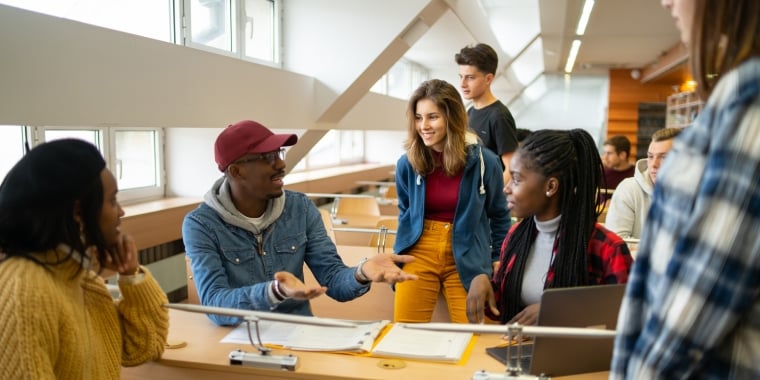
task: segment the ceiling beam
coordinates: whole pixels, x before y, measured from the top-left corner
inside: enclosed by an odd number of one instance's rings
[[[663,53],[651,64],[648,67],[644,68],[641,74],[641,82],[646,83],[655,80],[688,61],[688,51],[685,45],[679,42],[671,48]]]

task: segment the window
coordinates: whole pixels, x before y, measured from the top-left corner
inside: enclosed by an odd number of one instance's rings
[[[174,42],[237,57],[269,63],[279,63],[279,37],[280,33],[279,16],[279,0],[54,0],[0,0],[0,3],[49,15],[73,20],[168,42]],[[175,20],[184,20],[182,24]]]
[[[183,20],[191,20],[185,27],[190,31],[189,40],[185,41],[185,45],[206,49],[210,48],[233,56],[275,63],[279,61],[278,40],[279,31],[277,2],[273,0],[187,0],[184,10],[187,17]]]
[[[320,140],[298,164],[291,170],[295,172],[360,163],[365,161],[365,131],[353,130],[330,130]]]
[[[191,44],[200,44],[217,49],[233,52],[232,35],[231,31],[232,25],[231,2],[228,0],[191,0],[189,3],[190,25],[187,26],[191,32],[190,35]]]
[[[75,138],[87,141],[98,147],[105,159],[107,166],[116,177],[119,188],[119,201],[125,203],[132,203],[136,201],[161,198],[164,194],[163,145],[163,130],[154,128],[124,128],[118,127],[102,128],[38,127],[0,126],[0,178],[4,178],[7,173],[24,154],[26,145],[32,147],[41,143],[66,138]],[[31,132],[28,136],[26,130]]]
[[[244,53],[246,57],[272,62],[279,62],[278,39],[278,22],[277,11],[275,1],[271,0],[245,0],[244,4],[245,24],[243,32],[244,34],[240,41],[244,41]]]
[[[168,42],[173,42],[172,13],[174,0],[54,0],[0,0],[4,4],[54,16],[73,20]]]
[[[369,91],[403,99],[407,99],[416,88],[424,81],[430,79],[430,74],[428,69],[414,62],[405,59],[401,59],[382,77],[373,86]]]
[[[114,128],[111,132],[112,153],[111,168],[121,191],[129,190],[128,196],[136,199],[159,196],[163,195],[162,177],[161,136],[160,131],[156,129],[128,129]]]
[[[25,148],[24,127],[8,125],[0,125],[0,183],[2,181],[10,170],[24,154]]]

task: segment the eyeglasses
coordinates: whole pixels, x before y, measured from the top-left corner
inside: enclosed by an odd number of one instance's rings
[[[234,164],[243,164],[257,161],[261,160],[265,160],[267,162],[271,165],[275,163],[277,159],[284,160],[286,151],[284,147],[274,151],[259,154],[250,157],[243,160],[235,161]]]

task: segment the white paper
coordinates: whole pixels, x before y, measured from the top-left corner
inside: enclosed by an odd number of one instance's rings
[[[266,344],[279,345],[289,349],[309,351],[338,351],[369,352],[375,340],[384,326],[390,322],[385,320],[359,323],[352,327],[332,327],[295,324],[283,322],[259,321],[259,330],[262,342]],[[250,344],[247,323],[242,323],[220,341],[223,343]],[[251,323],[251,336],[257,344],[255,326]]]
[[[382,356],[423,359],[432,360],[459,361],[474,334],[465,332],[451,332],[431,331],[407,328],[402,324],[395,324],[371,352],[375,355]]]

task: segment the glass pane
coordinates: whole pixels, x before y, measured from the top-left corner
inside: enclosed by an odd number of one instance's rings
[[[24,154],[23,128],[19,126],[0,125],[0,182],[4,179],[8,172],[18,161]]]
[[[131,189],[145,187],[152,187],[159,186],[157,173],[158,169],[158,146],[156,132],[152,130],[140,131],[117,130],[113,133],[115,150],[114,175],[116,176],[118,185],[121,190]]]
[[[84,140],[89,142],[96,146],[102,152],[103,150],[100,143],[100,132],[97,130],[85,130],[63,129],[45,129],[44,134],[44,141],[46,142],[66,138],[74,138]]]
[[[311,150],[308,155],[308,169],[314,169],[320,167],[335,166],[340,163],[340,158],[337,154],[339,147],[339,130],[330,130]]]
[[[410,63],[403,61],[398,61],[391,69],[388,73],[388,95],[398,98],[404,99],[408,99],[412,91],[411,79],[411,72]]]
[[[192,32],[191,39],[193,42],[215,48],[232,52],[231,14],[230,9],[230,0],[192,0],[190,12],[191,14],[191,28]]]
[[[376,93],[380,94],[387,95],[387,74],[385,74],[371,87],[370,91]]]
[[[168,42],[172,42],[172,0],[54,0],[0,0],[0,3],[49,15],[69,19],[138,35]]]
[[[276,62],[275,49],[275,30],[276,26],[275,9],[275,4],[273,0],[245,0],[245,13],[244,38],[245,56],[272,62]]]
[[[341,140],[340,149],[341,155],[340,159],[342,164],[361,162],[363,159],[364,131],[340,131]]]

